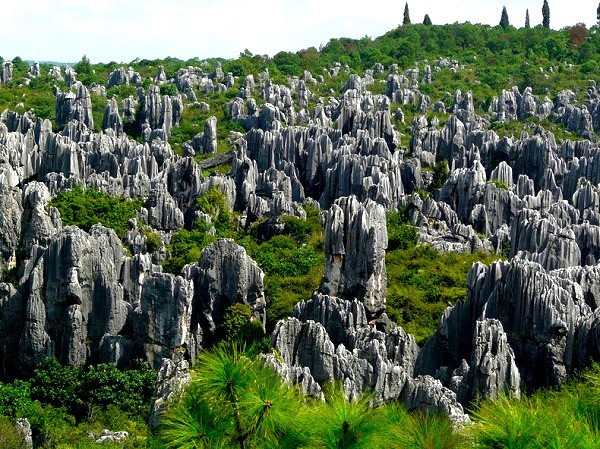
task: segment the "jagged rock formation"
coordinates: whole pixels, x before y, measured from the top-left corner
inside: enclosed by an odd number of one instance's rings
[[[204,154],[216,153],[217,149],[217,121],[216,117],[212,116],[206,120],[204,127],[204,132],[197,134],[192,141],[191,145],[195,153]]]
[[[405,402],[409,409],[423,409],[446,413],[458,422],[468,420],[456,398],[455,394],[430,377],[413,378],[413,371],[418,351],[414,338],[398,327],[387,333],[375,329],[367,320],[367,310],[358,300],[349,301],[316,293],[311,300],[297,304],[292,317],[278,323],[272,338],[277,355],[267,355],[267,362],[288,379],[300,384],[305,392],[316,395],[320,392],[320,385],[327,381],[340,380],[349,398],[355,398],[366,390],[374,390],[376,402],[400,399]]]
[[[29,449],[33,449],[33,439],[31,426],[27,418],[18,418],[16,424],[16,428],[22,439],[22,443],[24,448]]]
[[[364,205],[358,202],[355,196],[338,199],[327,213],[325,250],[326,254],[326,266],[321,290],[327,294],[351,300],[356,298],[362,302],[370,316],[378,315],[385,309],[386,278],[385,265],[385,250],[387,246],[387,235],[385,211],[383,207],[370,200]]]
[[[570,89],[540,98],[531,88],[502,90],[480,117],[472,93],[458,91],[439,102],[418,86],[431,83],[442,69],[461,70],[459,62],[442,58],[401,71],[393,64],[385,76],[385,95],[370,93],[384,67],[353,74],[339,62],[319,76],[306,72],[279,85],[266,72],[236,77],[219,66],[183,67],[170,81],[160,66],[149,87],[132,68],[112,71],[105,86],[84,86],[71,67],[51,69],[50,76],[67,81],[69,91],[56,90],[55,116],[60,132],[54,132],[50,121],[8,111],[0,115],[0,264],[0,346],[3,360],[17,360],[14,369],[28,370],[49,353],[74,366],[105,361],[125,366],[135,357],[143,357],[159,369],[163,358],[195,357],[199,350],[216,340],[226,308],[235,303],[246,303],[260,322],[266,322],[262,271],[235,242],[220,240],[205,249],[200,260],[177,274],[163,273],[160,265],[174,230],[191,226],[198,217],[194,199],[212,187],[219,187],[246,227],[259,220],[276,228],[280,214],[305,217],[304,203],[324,210],[326,268],[318,294],[296,306],[294,316],[277,324],[272,341],[280,356],[268,356],[268,363],[308,393],[319,396],[322,382],[339,378],[352,398],[373,387],[378,401],[401,399],[412,409],[436,409],[464,421],[462,405],[479,396],[492,396],[561,383],[591,358],[600,359],[600,294],[597,264],[600,258],[600,148],[594,138],[600,127],[600,96],[592,82],[584,102]],[[468,298],[445,311],[438,333],[419,351],[412,337],[387,319],[385,257],[387,245],[386,212],[401,208],[421,240],[440,251],[495,252],[508,256],[510,261],[472,267]],[[129,256],[114,232],[97,225],[89,232],[63,226],[57,210],[48,206],[51,196],[79,184],[145,201],[125,240],[132,252]],[[244,127],[245,132],[232,132],[226,142],[231,152],[199,163],[192,156],[216,152],[218,124],[214,115],[204,123],[204,131],[182,145],[185,156],[176,155],[168,141],[187,106],[207,113],[212,107],[199,96],[227,92],[226,118]],[[541,120],[560,122],[583,140],[558,142],[553,133],[526,123],[521,134],[502,137],[490,128],[490,121]],[[106,94],[104,88],[135,84],[137,93],[120,101],[107,99],[101,132],[94,132],[91,93]],[[340,95],[318,98],[319,86],[328,76],[348,75]],[[421,112],[411,121],[412,135],[405,139],[393,124],[406,118],[402,108]],[[141,229],[148,226],[159,234],[163,248],[151,251]],[[202,169],[231,161],[230,173],[205,176]],[[12,65],[3,63],[0,82],[6,84],[12,77]],[[139,142],[128,138],[123,129],[142,131]],[[39,65],[33,65],[26,79],[39,76]],[[427,120],[430,110],[439,115]]]
[[[183,276],[193,280],[194,290],[194,300],[202,305],[202,309],[197,309],[192,318],[192,326],[199,325],[203,331],[203,338],[209,342],[214,338],[218,325],[223,319],[226,309],[233,304],[242,303],[249,306],[255,318],[264,324],[266,317],[266,303],[263,290],[263,284],[264,274],[255,262],[247,255],[246,251],[232,240],[221,239],[205,249],[198,264],[185,266]]]
[[[4,61],[2,64],[2,69],[0,73],[0,84],[7,84],[11,82],[13,78],[13,63],[10,61]]]
[[[107,101],[103,117],[102,126],[102,130],[112,129],[117,137],[122,136],[123,132],[123,125],[121,117],[119,114],[118,105],[116,99],[112,99]]]
[[[593,315],[593,310],[586,302],[589,289],[595,289],[594,284],[577,283],[577,277],[595,273],[596,268],[581,267],[549,272],[536,263],[515,258],[510,262],[496,262],[489,267],[479,264],[475,265],[469,275],[469,292],[467,301],[446,310],[439,332],[425,345],[414,368],[416,373],[434,375],[458,389],[463,388],[460,383],[447,378],[449,373],[460,368],[465,359],[475,362],[479,371],[466,375],[473,376],[473,382],[467,383],[474,392],[484,385],[486,394],[494,395],[502,389],[518,393],[520,376],[530,388],[553,385],[566,380],[569,374],[597,351],[597,347],[588,347],[579,330]],[[598,324],[587,327],[586,337],[591,329]],[[471,330],[472,338],[466,330]]]
[[[149,421],[150,429],[157,430],[160,419],[160,415],[166,410],[170,402],[174,400],[182,393],[184,389],[191,381],[191,376],[189,370],[189,365],[186,360],[182,360],[176,363],[168,359],[164,359],[158,372],[156,389],[153,395],[156,398],[153,403]]]
[[[74,120],[79,121],[89,128],[93,128],[94,124],[93,120],[91,96],[87,88],[82,83],[75,82],[67,84],[74,86],[76,92],[69,91],[61,93],[60,89],[56,88],[55,118],[58,125],[62,126],[66,125],[69,121]]]

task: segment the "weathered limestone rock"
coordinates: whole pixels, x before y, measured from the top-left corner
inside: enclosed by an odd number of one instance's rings
[[[108,429],[104,429],[98,436],[94,436],[95,442],[97,444],[115,444],[120,443],[124,441],[129,437],[129,433],[126,431],[119,431],[113,432]]]
[[[62,92],[57,87],[55,93],[56,97],[55,108],[55,113],[56,121],[59,126],[63,126],[71,120],[77,120],[83,123],[89,128],[94,128],[94,122],[93,122],[91,97],[87,88],[81,82],[77,82],[72,85],[76,91],[75,93],[71,91]]]
[[[442,319],[442,324],[437,334],[429,340],[419,354],[415,369],[415,373],[435,375],[443,366],[451,369],[460,365],[463,359],[481,364],[481,360],[488,360],[488,368],[496,366],[497,378],[504,382],[506,388],[516,393],[516,372],[512,364],[513,359],[521,378],[531,388],[552,385],[565,381],[574,368],[573,360],[581,355],[576,355],[574,344],[577,328],[582,319],[590,316],[592,311],[586,303],[584,292],[576,282],[545,270],[537,263],[516,259],[509,262],[495,262],[489,268],[477,263],[470,271],[468,281],[469,291],[467,301],[447,309]],[[489,394],[495,388],[488,377],[479,375]],[[494,341],[498,342],[497,351],[493,351],[487,356],[489,344]],[[507,342],[514,352],[514,359],[505,341],[498,322],[501,323]],[[498,320],[480,324],[476,323],[487,319]],[[489,358],[495,352],[497,358]],[[499,370],[500,365],[507,367]]]
[[[33,439],[31,426],[27,418],[19,418],[16,423],[16,427],[18,432],[22,438],[23,446],[20,446],[28,449],[33,449]]]
[[[13,63],[10,61],[4,61],[2,64],[2,70],[0,73],[0,84],[7,84],[11,82],[13,78]]]
[[[370,316],[377,316],[385,310],[386,279],[385,264],[385,250],[387,246],[387,235],[385,209],[371,200],[362,205],[354,196],[338,199],[327,213],[326,224],[326,240],[325,244],[326,264],[321,290],[327,294],[350,300],[357,299],[363,303]]]
[[[478,396],[496,398],[503,393],[510,393],[516,397],[520,397],[520,374],[515,362],[514,352],[510,346],[500,321],[493,319],[477,320],[473,339],[473,351],[470,378],[468,383],[472,392],[470,398],[474,398]]]
[[[194,289],[191,280],[165,273],[153,273],[144,280],[141,298],[141,320],[139,332],[139,337],[144,340],[144,352],[149,363],[157,369],[160,367],[163,359],[171,359],[186,346],[190,339],[191,327],[192,301],[194,294]]]
[[[156,398],[153,403],[149,421],[150,429],[157,430],[159,426],[161,414],[166,411],[170,403],[183,393],[184,389],[188,386],[191,381],[191,376],[189,370],[189,365],[186,360],[176,361],[164,359],[158,372],[156,390],[153,396]]]
[[[24,209],[21,221],[22,237],[22,245],[26,254],[30,255],[35,245],[47,247],[54,236],[62,230],[62,223],[58,210],[48,206],[51,197],[47,187],[43,183],[34,181],[28,183],[23,194],[23,207]]]
[[[22,330],[18,354],[19,365],[25,368],[31,368],[48,355],[54,355],[64,364],[81,365],[93,361],[98,356],[96,351],[101,339],[107,333],[115,336],[122,330],[127,318],[127,305],[123,299],[123,290],[118,281],[120,270],[124,257],[122,245],[114,232],[96,224],[88,233],[74,227],[67,227],[50,239],[47,250],[37,257],[31,257],[23,282],[25,294],[25,322]],[[33,251],[38,251],[35,245]]]
[[[19,246],[19,242],[21,233],[21,222],[22,208],[20,198],[20,190],[13,192],[8,185],[0,183],[0,210],[2,210],[0,217],[0,276],[3,276],[5,272],[16,267],[16,252]]]
[[[182,276],[193,281],[194,290],[193,309],[191,328],[195,329],[199,326],[202,330],[205,344],[213,343],[217,328],[223,320],[227,308],[233,304],[240,303],[248,305],[253,313],[254,318],[259,320],[264,325],[266,317],[266,303],[263,290],[263,284],[264,274],[258,266],[247,254],[244,248],[229,239],[220,239],[204,249],[200,260],[195,264],[185,266]],[[193,357],[200,348],[190,348]]]
[[[294,317],[278,322],[271,341],[277,354],[266,356],[267,362],[288,379],[300,385],[304,392],[318,397],[321,391],[319,386],[328,381],[337,380],[341,381],[348,396],[354,399],[367,390],[375,391],[375,401],[403,400],[412,408],[449,413],[455,419],[462,420],[466,418],[454,394],[438,383],[433,386],[411,377],[418,350],[414,338],[398,327],[387,333],[377,330],[366,321],[366,310],[359,301],[348,301],[316,293],[310,301],[300,303],[295,307]]]
[[[204,132],[195,136],[192,142],[192,146],[195,152],[199,154],[205,154],[216,153],[217,149],[217,121],[216,117],[212,116],[206,120],[204,127]]]
[[[107,102],[104,112],[102,126],[102,130],[111,129],[115,132],[116,136],[121,136],[123,132],[123,125],[122,120],[119,114],[117,100],[114,98]]]
[[[150,195],[145,206],[148,213],[148,224],[160,230],[174,230],[183,227],[184,221],[184,217],[183,213],[178,207],[176,202],[163,184],[158,184],[155,188],[151,190]]]

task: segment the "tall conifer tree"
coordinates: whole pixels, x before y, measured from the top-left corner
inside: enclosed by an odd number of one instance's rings
[[[550,28],[550,9],[547,0],[544,0],[542,11],[543,19],[542,23],[543,27],[548,28]]]
[[[404,13],[403,20],[403,25],[410,25],[411,23],[409,12],[408,3],[405,3]]]
[[[507,12],[506,7],[504,6],[502,11],[501,18],[499,25],[504,29],[507,29],[510,24],[509,25],[509,20]]]

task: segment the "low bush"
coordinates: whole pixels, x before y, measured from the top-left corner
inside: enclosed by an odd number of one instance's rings
[[[85,189],[79,185],[69,190],[58,194],[51,200],[50,205],[57,208],[65,225],[75,225],[87,231],[95,224],[100,223],[106,227],[113,229],[120,238],[124,238],[129,227],[129,220],[136,217],[139,210],[143,204],[143,198],[131,199],[108,195],[94,188]]]
[[[112,365],[102,364],[86,368],[62,366],[55,358],[48,358],[36,369],[30,381],[31,387],[31,398],[56,407],[63,407],[71,414],[80,419],[89,415],[93,408],[98,407],[105,409],[109,406],[113,406],[133,416],[147,416],[149,412],[149,402],[155,387],[156,373],[145,363],[136,368],[123,371]]]

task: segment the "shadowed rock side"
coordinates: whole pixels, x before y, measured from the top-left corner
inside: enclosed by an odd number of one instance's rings
[[[461,406],[476,396],[495,396],[506,390],[514,394],[565,381],[573,371],[600,357],[600,293],[597,263],[600,259],[600,150],[594,134],[600,129],[600,95],[592,82],[583,101],[570,89],[540,97],[515,87],[498,93],[483,116],[477,114],[472,93],[457,91],[440,102],[422,93],[418,85],[431,83],[442,69],[460,70],[460,63],[442,58],[400,72],[394,64],[385,75],[385,94],[371,93],[383,66],[355,75],[338,63],[319,76],[290,77],[285,85],[273,82],[267,72],[236,77],[219,66],[207,73],[200,67],[185,67],[170,80],[161,66],[148,84],[131,67],[113,70],[105,86],[83,86],[72,68],[53,67],[48,75],[66,81],[69,90],[55,92],[55,123],[10,111],[0,113],[0,309],[0,352],[7,370],[31,370],[46,355],[55,355],[64,363],[78,365],[107,361],[126,367],[134,357],[147,358],[158,370],[163,358],[194,357],[200,349],[213,343],[225,310],[233,303],[246,303],[262,323],[266,318],[262,271],[234,241],[220,240],[205,249],[201,259],[178,274],[163,274],[164,249],[149,252],[142,226],[151,226],[167,244],[177,228],[191,229],[197,215],[196,198],[214,186],[221,190],[247,227],[266,216],[267,226],[283,213],[304,219],[303,203],[322,208],[326,226],[325,271],[319,293],[296,306],[294,316],[277,324],[272,340],[277,353],[266,358],[278,371],[317,396],[324,381],[342,379],[349,397],[373,387],[378,401],[400,398],[411,407],[442,410],[459,420],[465,419]],[[508,256],[509,261],[474,266],[469,275],[467,299],[446,310],[438,331],[419,352],[413,338],[394,325],[385,314],[387,229],[385,213],[399,208],[418,233],[419,240],[443,252],[494,252]],[[114,232],[96,224],[89,232],[63,225],[57,210],[48,206],[51,196],[78,185],[145,201],[122,243]],[[220,124],[212,117],[198,125],[203,132],[181,145],[184,157],[175,153],[168,142],[186,107],[217,115],[198,95],[233,94],[224,106],[227,118],[246,129],[216,142]],[[558,121],[582,139],[559,143],[551,132],[527,122],[519,135],[500,137],[490,123],[531,118]],[[92,96],[106,96],[106,87],[133,84],[137,93],[121,100],[107,99],[100,132],[93,131]],[[319,98],[316,87],[329,76],[348,74],[341,93]],[[228,145],[229,173],[205,175],[201,170],[221,160],[222,145]],[[419,111],[412,121],[410,139],[400,135],[393,122],[404,121],[406,107]],[[0,83],[12,82],[12,62],[3,62]],[[205,164],[195,162],[194,154],[218,152]],[[123,133],[131,127],[141,130],[138,142]],[[33,65],[27,79],[39,76],[40,70]],[[439,167],[448,166],[448,175],[440,176]]]
[[[415,368],[416,374],[431,374],[459,393],[464,388],[470,389],[461,397],[472,397],[483,386],[488,395],[502,388],[519,393],[519,376],[528,388],[555,385],[566,380],[575,369],[584,366],[590,358],[598,354],[597,325],[595,297],[597,293],[597,267],[580,267],[551,271],[547,271],[537,263],[516,259],[509,262],[496,262],[488,267],[476,263],[469,275],[469,292],[466,301],[446,310],[439,330],[420,352]],[[473,381],[461,382],[456,376],[465,376]],[[465,361],[471,361],[471,368]]]
[[[159,266],[153,265],[148,255],[126,256],[121,242],[112,230],[96,225],[87,233],[75,227],[65,227],[50,238],[46,247],[34,243],[17,290],[10,284],[0,284],[2,316],[3,360],[17,355],[17,363],[14,368],[29,370],[47,356],[54,355],[64,364],[83,365],[88,363],[111,362],[126,367],[134,358],[144,358],[158,369],[164,358],[174,358],[181,352],[194,359],[198,351],[214,340],[215,330],[222,321],[226,308],[235,303],[248,303],[258,320],[265,320],[265,303],[262,288],[263,273],[242,248],[229,240],[219,240],[205,249],[199,262],[186,267],[180,276],[162,273]],[[19,348],[16,355],[13,348]]]

